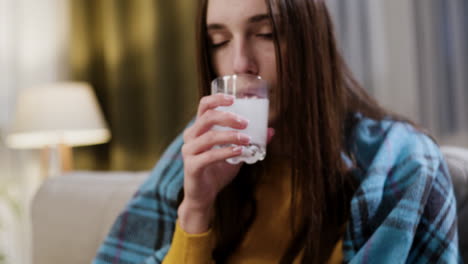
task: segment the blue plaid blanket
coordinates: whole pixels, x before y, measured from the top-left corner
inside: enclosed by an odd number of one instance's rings
[[[359,121],[351,137],[351,150],[358,166],[354,174],[360,184],[351,201],[351,216],[348,222],[343,243],[344,263],[461,263],[458,246],[456,202],[448,169],[437,145],[429,138],[406,123],[389,120],[375,121],[358,115]],[[165,152],[148,179],[142,185],[117,219],[98,251],[94,264],[118,263],[126,264],[141,263],[151,264],[161,263],[171,244],[177,216],[177,196],[183,185],[183,162],[180,151],[183,141],[182,136],[178,136]]]

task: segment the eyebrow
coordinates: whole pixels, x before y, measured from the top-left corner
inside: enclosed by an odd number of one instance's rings
[[[265,21],[270,19],[270,16],[267,14],[259,14],[251,17],[247,20],[249,24],[253,24]],[[220,30],[225,28],[225,25],[216,23],[212,24],[209,24],[207,27],[208,32],[209,31],[216,30]]]

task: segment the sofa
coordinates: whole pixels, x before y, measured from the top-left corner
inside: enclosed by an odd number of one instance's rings
[[[94,256],[99,246],[107,234],[114,220],[141,183],[146,179],[150,172],[74,172],[46,180],[35,196],[32,207],[33,251],[33,264],[57,264],[61,263],[74,264],[90,263]],[[466,225],[468,221],[468,150],[454,147],[443,147],[442,150],[446,158],[453,180],[457,202],[460,245],[460,249],[464,258],[464,262],[468,263],[468,229]]]

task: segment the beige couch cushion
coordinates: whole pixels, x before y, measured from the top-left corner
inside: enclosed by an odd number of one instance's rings
[[[33,235],[33,264],[53,264],[58,263],[77,264],[90,263],[94,257],[99,246],[119,213],[145,178],[150,174],[148,172],[130,173],[119,172],[115,173],[107,172],[103,173],[89,172],[73,172],[73,173],[47,180],[40,188],[33,202],[32,211]]]

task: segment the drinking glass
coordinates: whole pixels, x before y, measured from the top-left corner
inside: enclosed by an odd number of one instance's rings
[[[251,143],[247,146],[242,146],[242,155],[225,160],[231,164],[237,164],[241,162],[245,162],[249,164],[255,163],[264,159],[266,155],[266,148],[269,107],[269,84],[259,76],[246,74],[238,74],[219,77],[212,81],[211,86],[211,94],[223,93],[234,96],[234,102],[231,106],[223,107],[217,107],[216,110],[231,112],[249,120],[248,128],[241,130],[219,126],[214,126],[213,130],[237,130],[251,137]],[[221,147],[238,146],[234,144],[215,146]]]

